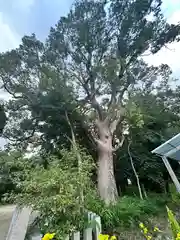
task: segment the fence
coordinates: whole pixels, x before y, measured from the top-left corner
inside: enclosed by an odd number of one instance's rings
[[[89,223],[93,222],[96,223],[92,225],[94,225],[94,227],[90,227],[84,230],[83,233],[77,232],[72,235],[70,239],[70,236],[67,237],[66,240],[71,240],[69,239],[76,240],[81,240],[79,239],[88,240],[98,240],[98,237],[101,232],[101,219],[98,215],[94,214],[96,213],[88,212],[88,219]]]
[[[32,218],[31,212],[29,208],[26,208],[20,209],[17,207],[14,212],[11,223],[9,229],[8,236],[7,234],[6,240],[23,240],[25,239],[26,231],[27,233],[28,224],[30,221],[30,217]],[[68,236],[67,235],[66,240],[71,240],[69,239],[76,240],[81,240],[79,239],[88,240],[98,240],[98,236],[101,232],[101,221],[100,217],[95,214],[96,213],[88,212],[88,225],[93,225],[93,227],[89,227],[82,232],[75,232],[72,236]],[[42,236],[39,231],[35,230],[37,231],[32,231],[31,234],[28,239],[33,240],[41,240]]]

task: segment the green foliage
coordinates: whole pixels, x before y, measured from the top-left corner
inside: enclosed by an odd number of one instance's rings
[[[169,190],[166,187],[169,180],[169,175],[161,159],[152,154],[151,151],[176,134],[180,132],[180,126],[179,124],[180,120],[178,115],[171,110],[172,103],[170,106],[169,99],[171,98],[176,99],[174,96],[174,92],[169,92],[169,88],[167,85],[167,89],[161,89],[161,92],[156,95],[149,92],[148,88],[145,90],[140,90],[132,91],[126,105],[127,109],[126,120],[129,127],[128,131],[129,131],[128,139],[117,153],[116,164],[117,179],[120,183],[121,179],[118,179],[118,176],[123,175],[124,178],[130,178],[134,186],[137,183],[130,163],[127,151],[129,141],[131,141],[130,152],[137,172],[140,179],[140,183],[144,185],[146,191],[150,191],[165,192]],[[179,173],[179,165],[174,160],[171,164],[178,177]],[[168,97],[166,101],[166,96]]]
[[[1,79],[3,86],[14,98],[10,100],[6,108],[9,118],[9,126],[6,130],[5,135],[18,141],[16,142],[26,147],[28,139],[32,141],[32,137],[37,132],[41,132],[42,137],[35,142],[48,151],[52,151],[63,143],[68,144],[66,137],[69,134],[66,122],[64,118],[64,112],[67,111],[71,121],[74,125],[81,141],[85,140],[88,145],[86,138],[87,132],[82,131],[84,118],[91,123],[95,121],[88,118],[95,109],[102,118],[110,114],[112,122],[116,117],[116,112],[120,110],[119,107],[122,102],[124,95],[131,87],[143,82],[145,86],[152,85],[157,80],[157,76],[161,75],[164,83],[164,78],[168,79],[169,70],[163,65],[160,67],[149,66],[139,58],[147,49],[152,52],[156,52],[166,43],[178,40],[180,25],[169,25],[165,20],[161,12],[161,6],[162,2],[159,0],[144,0],[143,3],[139,0],[133,1],[124,1],[111,0],[107,5],[107,1],[96,1],[92,0],[88,1],[79,0],[74,2],[73,6],[67,15],[60,18],[56,26],[51,28],[50,33],[45,44],[39,41],[33,33],[31,36],[23,36],[21,45],[17,49],[4,53],[0,54],[0,67]],[[96,99],[101,95],[102,103],[98,105]],[[88,114],[84,115],[84,110],[89,110]],[[150,20],[148,20],[149,15],[154,17]],[[95,118],[98,116],[94,114]]]
[[[180,233],[180,226],[175,217],[172,211],[167,207],[168,218],[170,226],[172,233],[174,239],[176,239],[178,233]]]
[[[66,111],[73,126],[77,141],[87,148],[89,152],[94,153],[94,146],[92,147],[89,140],[94,140],[97,146],[98,133],[97,120],[102,124],[106,122],[112,135],[121,139],[124,128],[129,128],[129,137],[132,141],[131,150],[133,160],[141,181],[150,182],[144,187],[149,188],[152,182],[164,189],[165,184],[164,175],[166,174],[161,161],[151,155],[150,151],[174,133],[179,131],[179,118],[173,114],[172,107],[179,100],[169,87],[169,82],[171,78],[171,71],[167,65],[156,66],[150,66],[141,59],[143,53],[148,50],[154,54],[166,44],[176,40],[179,41],[180,25],[168,24],[161,11],[162,0],[140,0],[130,1],[124,0],[96,1],[76,0],[67,15],[61,18],[55,26],[51,28],[45,44],[39,41],[34,34],[23,37],[21,45],[14,50],[0,54],[0,72],[2,84],[5,90],[14,97],[5,106],[8,116],[8,122],[4,135],[14,140],[15,147],[19,146],[25,150],[29,142],[41,147],[41,154],[56,153],[63,144],[68,148],[70,144],[68,139],[71,135],[65,116]],[[128,161],[127,149],[128,141],[126,141],[122,150],[117,154],[116,175],[118,179],[119,175],[123,180],[129,177],[134,181],[134,176]],[[122,105],[124,105],[126,115],[122,117],[123,113]],[[125,95],[130,100],[130,104],[125,101]],[[176,113],[180,105],[176,104]],[[167,128],[172,128],[168,133]],[[46,157],[46,162],[50,161]]]
[[[163,229],[159,229],[159,228],[155,226],[153,229],[154,230],[149,230],[149,228],[145,226],[142,222],[139,225],[141,232],[147,240],[156,239],[168,239],[179,240],[180,238],[180,226],[173,212],[167,207],[166,206],[167,211],[169,226],[171,230],[171,236],[169,236],[169,231],[168,233]]]
[[[5,126],[7,118],[6,117],[5,110],[4,109],[4,105],[3,107],[0,103],[0,135],[1,135]]]
[[[174,184],[170,184],[170,188],[169,186],[170,190],[171,197],[172,199],[172,203],[178,206],[180,203],[180,195],[177,191],[176,186],[175,188]]]
[[[12,191],[13,192],[17,193],[21,191],[21,185],[20,187],[21,182],[25,179],[27,173],[32,170],[34,166],[31,160],[24,158],[22,154],[18,152],[8,152],[10,153],[4,152],[0,152],[0,201],[5,202],[12,201],[9,199],[9,195]]]
[[[61,158],[54,157],[47,170],[40,167],[32,169],[21,184],[22,191],[18,196],[14,196],[17,202],[22,205],[29,205],[35,210],[39,211],[40,215],[40,220],[39,224],[40,228],[43,233],[50,232],[55,232],[58,239],[63,239],[64,235],[80,229],[84,226],[85,222],[86,203],[80,196],[80,191],[83,192],[84,198],[88,192],[89,195],[93,187],[90,180],[92,168],[91,158],[82,152],[80,152],[83,161],[81,167],[81,172],[79,172],[76,155],[71,151],[62,150],[60,153],[61,154]]]
[[[7,120],[5,112],[4,106],[0,104],[0,135],[1,135],[5,126]]]
[[[92,199],[92,197],[88,199],[89,209],[91,209],[91,211],[95,212],[101,217],[103,228],[103,230],[112,233],[120,231],[120,228],[128,228],[136,225],[138,221],[142,221],[146,220],[147,222],[148,217],[153,216],[154,214],[158,215],[160,213],[165,210],[165,205],[168,201],[169,200],[165,197],[157,197],[157,195],[153,196],[152,196],[145,200],[141,200],[137,197],[131,197],[125,196],[120,199],[117,203],[116,205],[109,206],[105,206],[103,202],[102,202],[97,199]]]

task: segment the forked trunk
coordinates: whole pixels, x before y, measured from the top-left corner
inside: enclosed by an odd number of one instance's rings
[[[100,139],[98,142],[98,188],[101,199],[105,201],[106,204],[114,204],[116,201],[118,196],[116,183],[114,173],[113,158],[112,137],[110,130],[109,128],[102,123],[102,124],[99,125],[99,133]]]

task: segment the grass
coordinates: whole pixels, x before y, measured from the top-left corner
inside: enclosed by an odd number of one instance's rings
[[[150,227],[158,226],[161,229],[167,231],[168,224],[166,210],[165,206],[169,205],[170,199],[165,196],[161,194],[157,195],[158,194],[150,194],[148,198],[144,200],[140,200],[139,197],[125,196],[119,199],[116,205],[112,206],[105,206],[102,202],[95,200],[91,200],[90,207],[91,211],[95,212],[101,217],[103,230],[107,233],[115,233],[120,236],[120,239],[144,239],[142,235],[138,226],[141,221]]]
[[[168,224],[167,216],[166,212],[159,213],[158,216],[148,216],[148,222],[146,226],[148,226],[149,229],[153,229],[155,226],[159,228],[161,230],[168,236],[172,235],[171,234]],[[132,226],[128,228],[120,227],[118,230],[119,239],[130,240],[143,240],[145,239],[140,230],[138,227],[138,223],[136,226]]]

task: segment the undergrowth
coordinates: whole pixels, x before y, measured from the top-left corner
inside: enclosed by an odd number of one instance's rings
[[[150,217],[159,215],[165,211],[165,207],[168,203],[169,202],[168,197],[160,195],[162,196],[153,195],[148,198],[144,200],[141,200],[137,197],[125,196],[119,199],[119,200],[116,205],[105,206],[102,202],[96,199],[89,198],[89,203],[88,201],[89,209],[94,212],[95,212],[101,217],[103,230],[110,233],[115,232],[119,233],[118,232],[123,229],[138,227],[138,224],[140,221],[147,222]]]

